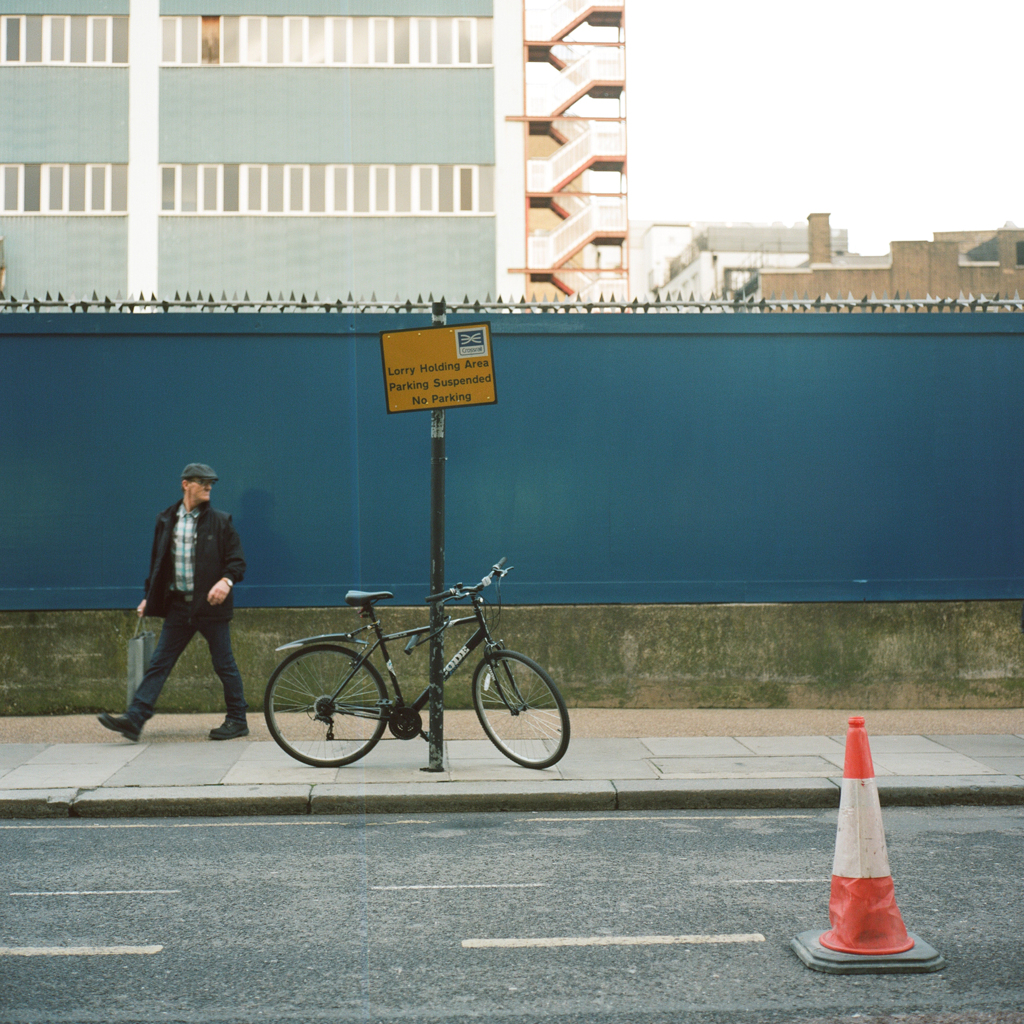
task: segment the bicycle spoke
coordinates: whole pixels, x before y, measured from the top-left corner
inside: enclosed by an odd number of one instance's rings
[[[474,674],[473,698],[478,717],[488,736],[505,755],[524,766],[540,768],[554,764],[563,756],[569,740],[569,718],[561,697],[547,673],[528,658],[515,652],[501,651],[482,662]]]
[[[353,673],[356,656],[343,648],[327,645],[316,645],[296,652],[282,662],[268,683],[264,709],[268,727],[277,743],[294,758],[315,766],[340,766],[364,756],[378,741],[385,725],[380,702],[387,698],[384,684],[372,666],[364,664]],[[334,697],[343,693],[344,701]]]

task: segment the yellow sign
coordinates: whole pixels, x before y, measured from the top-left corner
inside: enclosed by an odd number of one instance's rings
[[[496,403],[496,388],[489,322],[482,323],[382,332],[380,337],[387,407],[389,413],[440,409]]]

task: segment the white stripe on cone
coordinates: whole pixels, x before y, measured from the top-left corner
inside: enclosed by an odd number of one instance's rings
[[[883,878],[891,875],[881,814],[876,779],[844,779],[842,783],[841,796],[835,852],[832,875],[854,878]]]
[[[829,916],[832,927],[818,939],[822,946],[839,952],[861,955],[888,955],[904,952],[914,946],[914,940],[908,935],[896,902],[888,859],[878,793],[863,717],[850,718],[830,895]]]

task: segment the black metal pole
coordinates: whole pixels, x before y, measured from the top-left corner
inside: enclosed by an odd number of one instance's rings
[[[431,474],[430,593],[440,593],[445,587],[445,410],[441,409],[431,411]],[[431,604],[430,627],[433,635],[429,647],[429,764],[423,771],[440,772],[444,770],[443,724],[443,685],[444,651],[443,635],[439,633],[444,617],[444,607],[439,603]],[[445,300],[432,303],[432,326],[446,325]]]

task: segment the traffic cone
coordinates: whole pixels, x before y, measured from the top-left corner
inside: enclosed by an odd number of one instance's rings
[[[888,858],[877,787],[864,718],[856,716],[849,719],[828,917],[833,927],[826,932],[803,932],[791,942],[796,953],[809,968],[831,973],[895,973],[928,972],[942,969],[947,964],[935,949],[907,931],[896,902]]]

